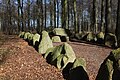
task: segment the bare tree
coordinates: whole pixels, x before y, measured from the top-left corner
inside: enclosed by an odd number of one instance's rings
[[[117,21],[116,25],[117,23],[116,28],[116,34],[118,43],[118,47],[120,47],[120,0],[118,0],[118,4],[117,13]]]

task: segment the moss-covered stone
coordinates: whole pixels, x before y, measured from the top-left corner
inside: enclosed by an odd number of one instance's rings
[[[25,32],[20,32],[19,36],[20,38],[24,38],[24,36]]]
[[[33,43],[33,38],[34,34],[30,33],[32,34],[28,35],[28,42],[31,46]]]
[[[109,33],[105,35],[105,45],[109,47],[116,47],[117,45],[117,40],[115,35],[111,33]]]
[[[38,48],[38,52],[42,54],[44,54],[48,48],[54,47],[53,46],[52,41],[49,36],[48,33],[49,32],[43,31],[42,30],[42,35],[40,43]]]
[[[86,35],[83,33],[76,33],[75,36],[75,38],[80,40],[81,39]]]
[[[61,42],[61,40],[59,36],[53,36],[52,38],[52,42]]]
[[[103,39],[104,41],[104,36],[105,36],[103,32],[99,32],[97,35],[97,38]]]
[[[33,46],[35,46],[35,43],[39,42],[40,38],[40,36],[37,32],[35,35],[34,33],[33,40]]]
[[[63,36],[67,36],[67,34],[65,30],[66,29],[60,28],[55,28],[53,31],[54,34],[56,35]]]
[[[69,80],[89,80],[89,78],[86,71],[86,62],[84,58],[78,58],[78,60],[77,58],[73,64],[73,67],[70,69],[69,74],[70,72]]]
[[[29,36],[28,34],[28,39],[29,41],[33,39],[34,34],[30,34]]]
[[[27,32],[24,34],[24,38],[25,40],[29,38],[27,37],[32,33]]]
[[[69,44],[65,43],[64,44],[57,46],[47,50],[44,57],[46,58],[49,57],[48,61],[49,59],[50,61],[50,63],[55,65],[56,67],[60,69],[64,69],[69,62],[73,63],[76,58],[75,54],[72,48]],[[50,54],[50,58],[49,56]]]
[[[86,62],[84,58],[77,58],[74,63],[72,69],[73,69],[77,67],[82,66],[86,71]]]
[[[61,41],[64,42],[69,42],[69,37],[67,36],[60,36]]]
[[[97,41],[96,35],[91,32],[89,32],[81,39],[88,41]]]
[[[120,79],[120,75],[119,77],[120,73],[120,66],[119,68],[120,64],[120,48],[117,49],[112,51],[109,56],[105,59],[100,68],[97,76],[96,80],[116,80]]]
[[[112,51],[111,54],[116,61],[118,61],[120,58],[120,48],[117,49]]]
[[[103,32],[99,32],[97,35],[97,41],[99,44],[103,44],[104,42],[104,38],[105,36]]]

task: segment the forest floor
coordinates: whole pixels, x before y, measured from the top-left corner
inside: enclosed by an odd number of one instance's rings
[[[55,67],[47,63],[45,59],[43,58],[41,54],[37,54],[39,53],[31,46],[29,46],[27,42],[21,39],[16,36],[7,36],[3,35],[1,36],[0,37],[0,80],[35,80],[64,80],[62,73],[63,72],[59,70]],[[69,43],[72,47],[78,59],[79,57],[84,58],[86,58],[85,59],[87,63],[86,69],[90,80],[95,80],[95,78],[97,74],[100,67],[100,66],[104,60],[109,54],[112,49],[100,46],[99,46],[88,44],[76,42],[69,42]],[[54,43],[54,46],[62,44],[63,43]]]

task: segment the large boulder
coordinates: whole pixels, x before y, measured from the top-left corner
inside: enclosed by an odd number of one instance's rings
[[[85,35],[84,33],[76,33],[74,37],[79,40],[83,38]]]
[[[86,41],[90,41],[88,42],[93,41],[97,41],[96,35],[91,32],[88,32],[82,39]]]
[[[30,33],[32,34],[28,35],[28,41],[31,45],[32,43],[34,34]]]
[[[64,42],[69,42],[69,37],[67,36],[60,36],[61,41]]]
[[[86,62],[84,58],[77,58],[73,64],[72,68],[70,70],[69,80],[89,80],[89,78],[86,71]]]
[[[35,46],[35,44],[39,43],[40,37],[40,36],[37,32],[35,35],[34,33],[33,40],[33,46]]]
[[[20,38],[24,38],[24,36],[25,32],[20,32],[19,36]]]
[[[68,42],[69,41],[69,37],[71,34],[69,30],[61,28],[54,28],[54,31],[53,29],[52,34],[55,36],[59,36],[62,42]]]
[[[99,32],[96,36],[97,37],[97,41],[98,43],[103,44],[104,43],[104,39],[105,35],[103,32]]]
[[[52,41],[49,36],[48,33],[49,32],[43,31],[42,30],[42,35],[40,43],[38,48],[38,52],[42,54],[44,54],[48,48],[54,47],[53,46]]]
[[[117,39],[115,35],[116,34],[109,33],[105,35],[105,45],[109,47],[117,47]]]
[[[47,50],[47,52],[46,52],[44,57],[48,60],[51,60],[49,62],[54,65],[58,68],[60,69],[64,69],[68,63],[73,63],[76,58],[75,54],[72,48],[68,43],[64,43],[64,44],[57,46]]]
[[[24,35],[24,40],[27,40],[29,35],[32,34],[30,32],[26,32]]]
[[[59,36],[53,36],[52,38],[52,42],[61,42],[61,40]]]
[[[97,76],[96,80],[119,80],[120,78],[119,74],[120,76],[120,48],[117,49],[112,51],[109,56],[105,59],[100,68]]]
[[[54,35],[65,36],[67,36],[67,34],[65,30],[66,29],[60,28],[55,28],[53,31]]]

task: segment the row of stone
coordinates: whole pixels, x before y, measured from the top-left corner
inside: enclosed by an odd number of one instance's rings
[[[75,38],[80,39],[78,40],[82,40],[90,42],[95,42],[100,44],[104,44],[109,47],[117,47],[117,40],[115,35],[111,33],[106,34],[106,38],[105,39],[105,34],[102,32],[97,33],[99,34],[95,34],[91,32],[86,32],[88,33],[79,33],[75,34]]]
[[[88,78],[85,67],[86,67],[86,63],[85,59],[81,58],[77,58],[77,60],[75,54],[71,46],[67,43],[66,42],[61,45],[53,47],[52,41],[49,35],[48,32],[44,31],[42,31],[41,35],[37,33],[35,34],[34,34],[27,32],[21,32],[19,36],[19,37],[23,38],[23,39],[28,41],[29,43],[33,43],[32,44],[38,51],[38,52],[42,54],[43,56],[47,61],[49,63],[57,67],[57,68],[62,70],[65,75],[65,77],[70,79],[71,80],[78,80],[82,78],[86,80],[87,77],[87,80],[88,80]],[[63,36],[67,36],[59,32],[59,35],[57,32],[56,35],[57,37],[61,35],[60,34]],[[80,74],[80,76],[78,72],[82,73],[81,72],[85,74]],[[54,39],[54,35],[53,37],[52,39]],[[53,31],[55,32],[54,29]],[[84,75],[85,77],[82,76]],[[77,72],[76,70],[77,68]]]

